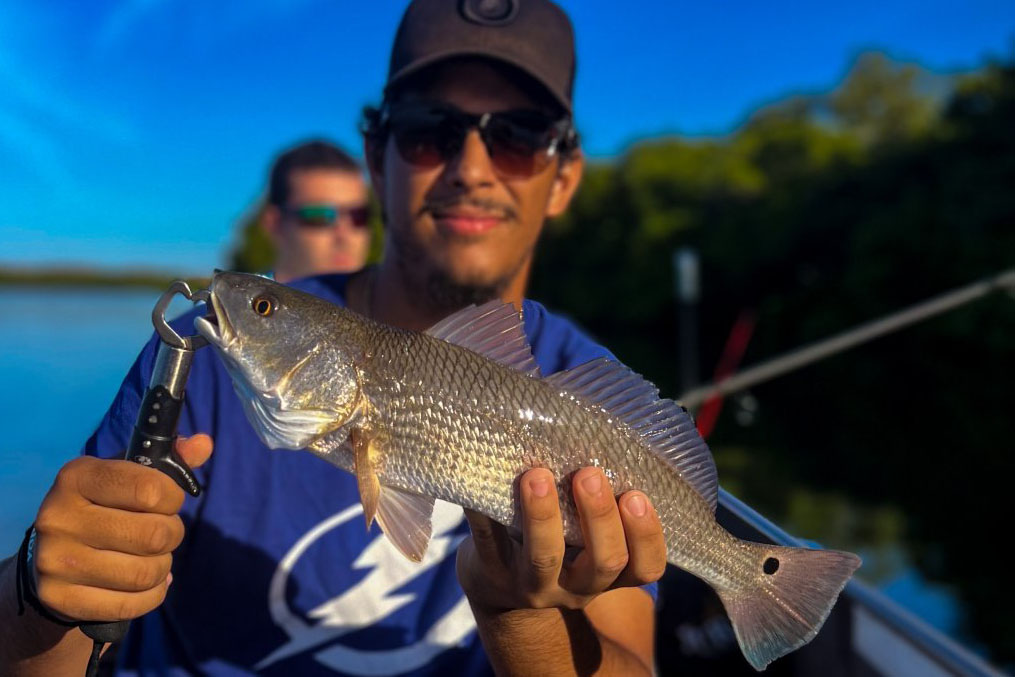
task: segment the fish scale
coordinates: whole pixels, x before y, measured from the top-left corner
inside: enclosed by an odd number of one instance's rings
[[[697,533],[687,534],[697,523],[716,523],[681,513],[709,510],[703,500],[626,428],[606,422],[610,417],[590,405],[581,406],[579,418],[572,402],[543,381],[511,371],[462,348],[442,345],[442,359],[432,363],[433,345],[411,351],[402,342],[428,338],[380,328],[390,334],[373,342],[379,347],[363,369],[372,375],[365,385],[366,398],[378,413],[377,427],[394,432],[383,450],[384,468],[379,473],[383,483],[432,496],[489,514],[500,522],[521,528],[513,480],[536,464],[553,471],[561,490],[561,510],[568,545],[582,546],[583,538],[570,494],[569,475],[589,462],[589,450],[597,450],[595,462],[610,478],[617,495],[637,487],[649,496],[661,517],[671,557],[682,561],[683,566],[707,579],[709,571],[722,571],[713,562],[721,549],[696,552]],[[450,468],[433,459],[457,458],[472,470],[464,483]],[[408,387],[404,383],[426,384],[427,392]],[[436,406],[420,404],[424,396],[432,397]],[[525,463],[526,458],[541,458],[541,463]],[[477,378],[463,379],[461,373],[475,374]],[[519,413],[532,411],[533,421]],[[433,453],[454,448],[455,454]],[[670,493],[676,493],[675,500],[666,500]],[[716,526],[715,534],[725,533]]]
[[[516,486],[519,475],[536,466],[550,469],[556,478],[565,542],[580,547],[583,539],[570,481],[582,467],[599,466],[618,495],[637,488],[647,494],[660,518],[669,561],[712,584],[724,604],[745,657],[757,669],[813,639],[860,560],[853,553],[766,545],[739,540],[724,530],[715,520],[717,482],[714,461],[688,415],[671,401],[660,399],[654,386],[616,362],[601,359],[543,379],[538,373],[518,314],[511,305],[496,302],[465,308],[422,334],[385,326],[313,297],[256,276],[219,272],[213,279],[210,296],[216,320],[198,319],[195,325],[223,359],[254,429],[269,448],[307,449],[357,476],[367,518],[376,518],[394,545],[414,561],[420,561],[429,539],[434,497],[473,509],[517,530],[522,524]]]
[[[570,495],[569,475],[578,468],[589,464],[588,450],[600,450],[590,463],[604,469],[618,494],[634,488],[632,475],[661,479],[664,485],[672,470],[630,439],[618,440],[600,425],[602,413],[589,406],[583,409],[596,423],[575,420],[565,397],[547,398],[545,383],[513,374],[513,383],[501,383],[502,389],[483,387],[481,392],[468,392],[456,375],[462,371],[455,366],[447,380],[423,373],[418,380],[429,383],[432,396],[447,403],[448,409],[460,412],[468,407],[461,400],[479,400],[487,405],[488,424],[495,419],[507,430],[515,429],[517,438],[552,439],[542,455],[521,445],[499,444],[500,438],[477,441],[469,437],[476,424],[466,415],[435,421],[416,417],[397,402],[386,401],[383,390],[367,397],[391,419],[380,426],[395,426],[398,419],[409,420],[425,429],[436,422],[435,441],[413,435],[400,436],[406,443],[402,449],[388,448],[385,458],[399,455],[401,475],[386,477],[396,486],[428,494],[487,513],[506,524],[520,527],[513,491],[507,491],[515,477],[535,465],[520,461],[528,455],[543,458],[542,465],[555,472],[561,491],[561,508],[567,544],[581,546],[583,539]],[[695,548],[694,544],[714,546],[723,532],[717,528],[707,535],[699,533],[698,524],[707,522],[680,513],[688,510],[684,503],[703,503],[697,494],[674,482],[678,500],[658,499],[669,492],[656,491],[655,481],[643,482],[636,486],[650,496],[661,518],[671,557],[691,571],[709,580],[723,571],[726,560],[715,556],[723,550],[717,547]],[[470,475],[470,483],[440,481],[450,475],[432,471],[422,450],[437,446],[459,449],[462,458],[517,459],[514,463],[504,461],[486,469],[494,474]],[[565,424],[537,431],[538,424],[513,414],[524,408]],[[396,365],[396,374],[411,373],[417,363],[411,360]],[[494,379],[501,374],[480,368],[490,363],[481,363],[473,372]],[[474,355],[463,351],[458,355],[460,364],[469,362]],[[499,392],[492,403],[482,399],[484,392]],[[545,403],[541,406],[524,407],[523,402]],[[455,431],[465,431],[462,438],[455,437]],[[638,472],[630,473],[631,459]],[[411,486],[399,484],[410,477]],[[684,525],[683,530],[670,525]]]

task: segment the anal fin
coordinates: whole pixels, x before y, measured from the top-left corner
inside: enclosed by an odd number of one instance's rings
[[[375,441],[359,429],[353,429],[350,434],[355,460],[355,470],[365,517],[368,526],[376,519],[381,529],[396,548],[411,561],[420,562],[425,554],[432,534],[431,520],[434,506],[434,498],[382,485],[375,470],[379,454]]]

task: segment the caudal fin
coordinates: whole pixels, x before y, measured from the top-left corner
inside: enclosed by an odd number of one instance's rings
[[[841,591],[861,562],[859,556],[846,552],[749,544],[757,551],[758,575],[751,584],[734,589],[717,590],[731,620],[736,637],[746,658],[756,670],[762,670],[772,661],[808,643],[819,631]]]

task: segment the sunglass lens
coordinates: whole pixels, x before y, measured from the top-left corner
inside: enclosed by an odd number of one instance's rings
[[[325,227],[334,223],[337,217],[337,210],[331,206],[304,206],[297,210],[297,218],[302,225],[313,227]]]
[[[479,121],[480,117],[469,115],[437,105],[423,104],[408,104],[391,112],[390,128],[400,155],[405,161],[418,167],[431,168],[447,162],[460,152],[468,129]],[[540,172],[548,165],[551,155],[548,151],[554,140],[556,132],[553,119],[538,111],[518,110],[494,113],[486,118],[486,122],[479,125],[484,143],[497,172],[511,178],[524,178]]]
[[[405,161],[420,167],[434,167],[440,165],[456,152],[456,136],[460,136],[460,132],[447,113],[439,109],[426,107],[409,107],[392,116],[391,129],[399,153]]]
[[[395,132],[395,139],[397,148],[403,159],[411,164],[422,167],[435,167],[443,162],[441,147],[436,130],[419,129],[415,130],[403,130]]]
[[[520,111],[512,113],[504,113],[493,116],[485,130],[488,151],[495,166],[503,175],[514,177],[527,177],[539,172],[546,167],[549,161],[547,150],[552,142],[551,120],[539,114]]]
[[[348,210],[349,217],[353,225],[360,228],[365,228],[369,226],[370,217],[371,215],[369,207],[364,206],[362,207],[353,208]]]

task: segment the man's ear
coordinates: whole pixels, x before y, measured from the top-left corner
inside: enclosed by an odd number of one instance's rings
[[[546,217],[552,218],[560,215],[566,210],[581,181],[584,167],[584,157],[580,149],[575,148],[567,159],[561,159],[551,190],[546,211]]]
[[[278,207],[270,204],[266,204],[262,211],[259,220],[260,225],[263,231],[273,243],[277,243],[280,236],[281,218],[281,213]]]

